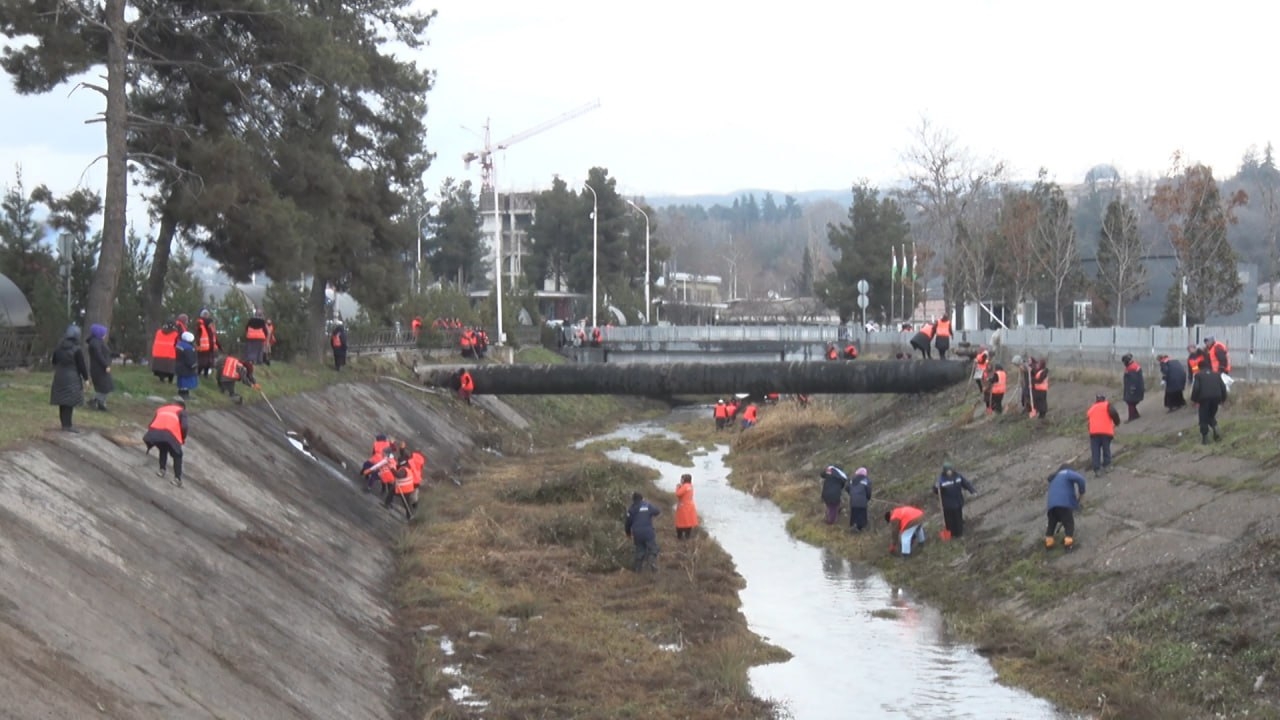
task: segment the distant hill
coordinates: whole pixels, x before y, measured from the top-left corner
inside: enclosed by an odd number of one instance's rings
[[[788,194],[803,204],[825,200],[833,200],[843,203],[849,202],[851,198],[851,188],[838,190],[813,190],[786,192],[775,190],[745,189],[723,194],[676,195],[662,195],[646,196],[645,200],[653,207],[658,208],[675,205],[698,205],[707,208],[717,205],[732,206],[734,200],[754,194],[757,202],[761,202],[766,194],[772,194],[776,203],[780,205]]]

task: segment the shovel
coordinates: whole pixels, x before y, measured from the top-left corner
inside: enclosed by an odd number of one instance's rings
[[[944,525],[942,530],[939,532],[939,539],[945,542],[952,540],[952,534],[945,524],[945,511],[942,504],[942,500],[940,492],[937,493],[940,511],[943,515],[943,519]]]

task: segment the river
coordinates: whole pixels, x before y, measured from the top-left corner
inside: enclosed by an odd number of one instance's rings
[[[940,614],[889,583],[868,567],[852,564],[831,552],[794,539],[786,530],[787,515],[774,504],[730,487],[724,459],[730,448],[720,445],[694,454],[695,468],[677,466],[622,448],[608,452],[609,458],[653,468],[662,473],[657,486],[672,492],[682,472],[692,474],[701,527],[731,555],[746,584],[741,592],[742,610],[753,631],[794,655],[789,661],[754,667],[749,678],[756,695],[779,702],[794,720],[863,717],[932,720],[1063,720],[1076,717],[1056,711],[1052,705],[1025,692],[998,684],[992,665],[970,647],[947,639]],[[611,433],[581,441],[578,448],[595,441],[656,436],[682,438],[659,424],[630,425]],[[676,542],[671,534],[660,537],[660,543]],[[814,477],[815,503],[819,487]]]

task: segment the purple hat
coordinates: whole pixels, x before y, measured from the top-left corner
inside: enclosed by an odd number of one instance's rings
[[[106,337],[107,333],[107,329],[104,325],[98,324],[93,324],[90,328],[91,337],[102,339]]]

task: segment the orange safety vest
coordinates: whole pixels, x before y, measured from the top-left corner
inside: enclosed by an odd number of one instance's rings
[[[395,485],[394,491],[398,495],[406,495],[410,494],[414,491],[418,484],[415,480],[414,475],[410,468],[401,468],[393,474],[393,478]]]
[[[1102,435],[1114,437],[1115,425],[1110,415],[1111,409],[1109,404],[1106,400],[1096,402],[1087,410],[1088,429],[1090,435]]]
[[[263,328],[251,327],[246,328],[246,340],[253,341],[265,341],[267,338],[267,333]]]
[[[1038,391],[1047,391],[1049,387],[1048,371],[1047,368],[1040,368],[1035,371],[1032,380],[1032,389]]]
[[[414,451],[410,456],[408,463],[409,470],[413,476],[415,488],[421,485],[423,478],[423,473],[426,462],[425,456],[419,451]]]
[[[602,338],[602,333],[599,327],[595,327],[597,328],[593,328],[592,334],[592,338],[593,342],[599,343]]]
[[[229,355],[225,360],[222,366],[220,374],[222,380],[235,381],[240,379],[240,374],[241,370],[244,366],[237,358]]]
[[[379,475],[380,479],[383,484],[390,484],[394,482],[396,478],[396,472],[398,464],[394,456],[387,456],[387,464],[381,470]]]
[[[463,349],[468,349],[473,347],[476,339],[473,331],[467,330],[460,336],[460,347]]]
[[[176,343],[179,337],[179,333],[176,330],[167,332],[162,329],[158,329],[155,333],[151,355],[152,358],[167,359],[176,359]]]
[[[753,405],[748,406],[744,414],[744,420],[751,422],[756,422],[758,413],[757,406]]]
[[[723,403],[718,403],[714,409],[714,419],[725,419],[729,417],[728,407]]]
[[[829,346],[826,351],[826,358],[829,360],[835,360],[839,357],[837,351],[834,346]]]
[[[1203,361],[1203,355],[1197,352],[1189,354],[1187,361],[1189,372],[1192,376],[1199,372],[1200,365]]]
[[[344,346],[341,334],[340,332],[334,332],[331,337],[331,344],[333,348],[341,348]]]
[[[199,328],[201,332],[199,334],[197,352],[210,352],[216,347],[216,330],[212,322],[207,322],[202,319],[199,322]]]
[[[994,374],[995,376],[991,386],[991,394],[996,395],[1002,395],[1006,393],[1007,379],[1006,371],[1000,370],[996,370]]]
[[[1218,358],[1218,350],[1220,349],[1224,356],[1227,354],[1227,347],[1220,341],[1215,341],[1213,345],[1205,349],[1208,356],[1211,370],[1216,373],[1225,372],[1229,374],[1230,372],[1229,356],[1227,356],[1227,362],[1223,365]]]
[[[460,389],[467,392],[473,392],[475,387],[473,379],[469,372],[464,371],[460,379]]]
[[[925,335],[927,339],[932,339],[935,333],[934,323],[927,323],[920,328],[919,332]]]
[[[844,352],[847,357],[851,359],[857,359],[858,355],[858,351],[855,345],[850,344],[845,347]]]
[[[952,336],[951,329],[951,324],[949,320],[945,319],[939,319],[936,323],[935,333],[937,337],[944,338],[949,338]]]
[[[989,355],[987,351],[983,350],[975,357],[975,364],[978,369],[981,370],[984,376],[989,360]]]
[[[914,523],[922,518],[924,513],[921,509],[910,506],[900,506],[892,511],[890,515],[890,522],[897,524],[896,532],[901,532]]]
[[[181,405],[171,404],[159,407],[149,426],[149,430],[160,430],[170,432],[180,445],[184,443],[184,437],[181,425],[180,413],[185,410]]]

